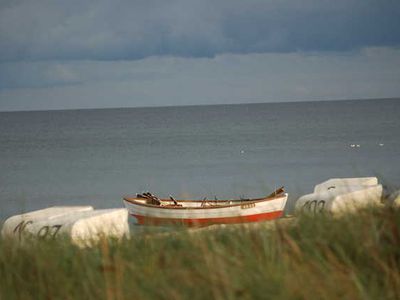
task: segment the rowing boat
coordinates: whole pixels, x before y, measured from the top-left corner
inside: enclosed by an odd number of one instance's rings
[[[130,215],[134,217],[137,224],[144,225],[169,225],[204,226],[214,224],[230,224],[256,222],[276,219],[281,217],[283,214],[288,195],[282,187],[270,195],[263,198],[251,199],[227,200],[176,200],[171,197],[168,199],[160,199],[148,193],[144,196],[139,194],[133,197],[127,196],[123,198],[124,203]]]

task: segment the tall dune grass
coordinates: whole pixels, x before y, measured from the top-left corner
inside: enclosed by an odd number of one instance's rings
[[[0,299],[218,299],[400,299],[400,211],[385,209],[381,210],[365,210],[356,215],[334,219],[327,217],[311,218],[304,216],[299,218],[290,225],[278,221],[271,230],[271,222],[257,226],[234,226],[195,232],[179,229],[173,234],[158,234],[144,233],[121,242],[103,240],[97,247],[80,249],[70,244],[67,240],[42,242],[21,246],[6,239],[0,242]]]

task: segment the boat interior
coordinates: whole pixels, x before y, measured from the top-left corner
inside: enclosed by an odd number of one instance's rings
[[[176,200],[171,196],[167,199],[161,199],[152,194],[148,192],[140,194],[138,194],[134,197],[124,197],[124,200],[134,203],[145,205],[149,205],[173,207],[199,207],[222,206],[231,205],[252,202],[261,201],[281,196],[285,193],[283,186],[269,195],[265,197],[252,199],[246,198],[227,200],[219,200],[217,199],[209,200],[205,198],[201,200]]]

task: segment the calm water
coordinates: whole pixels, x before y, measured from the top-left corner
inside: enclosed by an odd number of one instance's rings
[[[399,186],[400,179],[400,100],[370,100],[366,101],[291,103],[157,108],[89,110],[0,113],[0,219],[24,211],[55,205],[89,204],[99,208],[122,206],[121,196],[148,190],[160,196],[182,196],[218,198],[243,196],[250,197],[263,195],[284,184],[290,194],[289,209],[299,194],[311,192],[314,184],[332,177],[371,176],[378,175],[387,184]],[[360,148],[352,148],[349,144],[359,144]]]

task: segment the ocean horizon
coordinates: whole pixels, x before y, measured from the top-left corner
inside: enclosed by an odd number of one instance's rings
[[[123,195],[149,191],[162,197],[172,195],[177,198],[215,199],[263,196],[284,185],[289,195],[287,211],[291,211],[294,202],[300,195],[312,192],[314,185],[329,178],[377,176],[385,186],[398,187],[400,180],[400,141],[399,137],[400,127],[400,98],[380,99],[262,103],[152,107],[0,112],[0,201],[1,205],[0,220],[15,214],[56,205],[92,205],[97,208],[123,207],[122,200]]]
[[[161,105],[139,106],[127,106],[93,107],[88,107],[66,108],[42,109],[34,109],[12,110],[0,110],[0,113],[34,112],[59,111],[69,111],[92,110],[98,110],[121,109],[136,109],[159,108],[199,107],[208,106],[212,107],[217,106],[255,105],[268,104],[278,104],[282,103],[289,104],[299,103],[330,102],[342,102],[365,101],[375,101],[380,100],[384,101],[393,100],[400,100],[400,97],[387,97],[383,98],[360,98],[350,99],[346,98],[342,99],[330,99],[308,100],[280,100],[265,102],[262,101],[258,102],[258,101],[242,103],[218,103],[208,104],[204,103],[196,104],[172,105]]]

